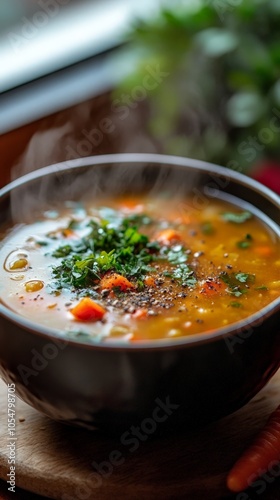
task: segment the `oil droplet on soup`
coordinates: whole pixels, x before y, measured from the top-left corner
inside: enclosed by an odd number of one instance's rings
[[[42,281],[38,280],[31,280],[25,283],[25,288],[26,292],[30,293],[39,291],[40,290],[44,287],[44,283]]]
[[[17,272],[21,271],[22,272],[27,270],[29,265],[28,260],[28,256],[27,254],[20,251],[12,251],[7,257],[4,263],[4,269],[8,272]]]
[[[192,200],[179,201],[173,197],[168,199],[164,196],[132,196],[97,200],[94,205],[69,202],[59,212],[51,210],[41,216],[40,222],[22,226],[4,239],[0,251],[2,266],[0,270],[0,298],[5,305],[34,322],[81,341],[105,342],[139,342],[151,340],[168,339],[173,342],[180,338],[201,333],[208,333],[247,318],[263,308],[280,296],[280,246],[278,233],[258,218],[253,209],[221,200],[209,199],[202,210],[188,210]]]
[[[15,275],[11,275],[10,279],[16,281],[20,281],[24,279],[24,275],[20,274],[13,274]]]

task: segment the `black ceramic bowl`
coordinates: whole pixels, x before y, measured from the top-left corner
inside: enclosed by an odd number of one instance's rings
[[[174,341],[152,341],[137,345],[91,345],[72,340],[63,339],[56,333],[43,326],[35,324],[13,312],[0,303],[0,373],[6,383],[15,383],[18,396],[37,409],[54,419],[91,428],[97,427],[115,430],[119,427],[144,424],[148,430],[162,422],[193,424],[204,423],[235,411],[253,397],[268,381],[278,368],[280,356],[280,297],[269,305],[246,320],[218,330],[210,334],[201,334]],[[262,216],[279,236],[279,198],[260,184],[238,173],[210,164],[184,158],[145,154],[128,154],[85,158],[47,167],[20,178],[0,191],[0,223],[10,225],[35,218],[37,209],[51,208],[55,203],[71,199],[76,200],[87,194],[92,197],[101,192],[118,193],[148,190],[159,191],[167,188],[179,196],[190,193],[194,209],[202,207],[205,196],[232,195],[262,211]]]

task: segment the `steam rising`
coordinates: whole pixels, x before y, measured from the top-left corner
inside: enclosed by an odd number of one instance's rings
[[[71,124],[68,122],[66,124],[46,130],[40,131],[33,135],[25,151],[21,157],[17,165],[14,166],[12,170],[12,178],[14,179],[26,174],[39,168],[46,166],[55,162],[61,157],[61,152],[66,139],[71,132],[72,128]]]
[[[149,189],[154,194],[167,190],[173,192],[172,197],[176,196],[179,204],[181,197],[191,191],[196,183],[195,176],[188,172],[178,176],[168,168],[156,169],[151,176],[146,165],[124,163],[108,169],[104,165],[88,169],[73,170],[70,176],[58,169],[55,175],[47,176],[14,191],[11,196],[11,207],[13,222],[17,223],[22,221],[31,222],[39,218],[43,211],[53,207],[58,208],[64,201],[73,200],[78,201],[89,200],[94,204],[95,199],[107,193],[112,195],[127,192],[139,192]],[[76,151],[72,158],[79,158],[79,144],[85,142],[85,136],[81,135],[86,128],[89,136],[92,129],[98,128],[98,118],[104,119],[106,112],[104,99],[100,97],[99,107],[93,118],[93,112],[88,103],[75,108],[75,111],[60,113],[53,126],[49,129],[48,124],[53,125],[53,119],[46,119],[43,124],[45,128],[34,134],[18,163],[13,169],[12,174],[13,179],[48,165],[63,161],[69,165],[69,149]],[[122,123],[117,116],[110,115],[115,125],[115,130],[110,137],[104,136],[99,146],[92,146],[88,156],[108,152],[139,152],[155,153],[158,147],[143,129],[143,125],[139,121],[139,114],[134,109]]]
[[[17,188],[12,194],[12,214],[14,222],[31,222],[39,218],[42,211],[50,209],[59,209],[65,201],[89,202],[94,205],[95,200],[105,195],[115,196],[121,194],[140,193],[147,193],[147,189],[153,195],[169,193],[169,197],[173,200],[175,196],[179,204],[196,183],[196,175],[185,171],[185,169],[180,170],[167,166],[160,167],[147,164],[119,163],[113,165],[109,163],[104,165],[89,166],[63,171],[57,168],[54,173],[30,182],[22,187]]]

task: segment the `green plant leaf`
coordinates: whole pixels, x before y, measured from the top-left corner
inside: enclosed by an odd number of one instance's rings
[[[232,32],[228,30],[220,28],[210,28],[199,32],[196,36],[196,40],[206,55],[213,57],[218,57],[222,56],[231,52],[238,47],[238,37]]]
[[[264,105],[262,96],[256,92],[248,91],[244,91],[235,94],[230,98],[227,104],[227,116],[231,124],[235,126],[243,127],[247,127],[255,123],[261,116],[264,110]]]

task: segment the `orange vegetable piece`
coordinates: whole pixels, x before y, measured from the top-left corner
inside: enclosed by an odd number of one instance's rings
[[[128,279],[123,276],[116,273],[110,275],[106,275],[101,279],[100,284],[101,290],[107,289],[110,290],[116,288],[120,289],[121,291],[125,291],[130,290],[134,288],[134,286]]]
[[[259,246],[254,249],[255,253],[261,257],[269,257],[273,252],[273,248],[271,246],[265,245],[263,246]]]
[[[66,238],[71,238],[76,236],[75,232],[72,229],[66,228],[62,230],[62,236]]]
[[[122,209],[129,212],[134,212],[139,213],[143,211],[143,206],[140,201],[139,199],[132,197],[127,196],[119,200],[119,204]]]
[[[270,466],[277,462],[279,463],[280,453],[280,405],[271,415],[265,427],[256,438],[252,444],[235,464],[231,470],[227,478],[227,485],[230,490],[234,492],[239,492],[244,490],[258,478],[266,472]]]
[[[132,318],[135,319],[146,319],[148,314],[148,313],[147,309],[143,308],[144,309],[138,309],[132,314]]]
[[[102,319],[106,311],[103,307],[88,297],[86,297],[81,299],[79,303],[73,308],[72,307],[71,312],[76,319],[84,321],[97,321]]]
[[[181,234],[177,231],[173,229],[169,228],[171,229],[167,229],[163,230],[157,234],[156,240],[160,243],[167,246],[170,245],[175,242],[182,241]]]
[[[156,283],[154,277],[150,276],[146,276],[144,280],[145,285],[151,287],[156,287]]]
[[[211,280],[209,279],[204,282],[200,291],[200,293],[204,294],[209,297],[210,297],[217,294],[217,293],[222,292],[226,289],[226,284],[223,282],[216,280]]]

